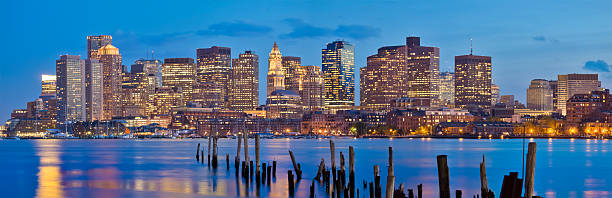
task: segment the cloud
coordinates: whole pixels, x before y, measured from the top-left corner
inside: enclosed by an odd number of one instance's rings
[[[547,37],[540,35],[539,36],[535,36],[531,38],[535,41],[541,42],[545,42],[558,43],[559,41],[559,40],[552,38]]]
[[[288,18],[283,21],[293,28],[291,32],[284,34],[279,35],[282,38],[288,38],[292,39],[299,38],[313,38],[327,36],[331,36],[346,37],[356,39],[364,39],[372,37],[380,36],[380,29],[374,27],[359,25],[339,25],[335,28],[320,27],[309,24],[300,19]]]
[[[218,23],[210,25],[207,29],[201,30],[196,32],[197,35],[204,36],[223,36],[236,37],[258,35],[267,34],[272,32],[272,28],[268,26],[261,25],[251,24],[241,21],[234,21],[232,22],[226,22]]]
[[[611,65],[602,60],[599,60],[595,61],[587,61],[583,67],[583,69],[599,72],[610,72]]]

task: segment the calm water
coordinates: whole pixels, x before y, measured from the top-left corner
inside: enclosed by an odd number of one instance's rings
[[[194,158],[196,144],[208,142],[204,140],[0,140],[0,189],[3,197],[213,197],[257,196],[256,186],[246,186],[241,179],[236,179],[233,168],[236,140],[221,138],[219,146],[221,156],[218,170],[212,170],[205,164],[197,164]],[[490,186],[498,195],[504,174],[513,171],[521,171],[522,140],[417,139],[336,139],[336,152],[348,153],[348,145],[354,146],[356,154],[356,182],[362,198],[365,194],[362,184],[363,179],[372,181],[373,165],[381,165],[382,181],[386,179],[387,147],[393,145],[396,185],[403,182],[407,188],[415,188],[418,183],[423,183],[425,197],[437,197],[437,184],[436,155],[448,154],[452,191],[462,188],[464,195],[470,196],[480,191],[479,164],[484,153],[487,159],[487,173]],[[612,179],[611,140],[562,140],[536,139],[538,146],[535,179],[535,194],[547,197],[612,197]],[[320,158],[324,157],[329,168],[330,153],[328,140],[300,140],[279,139],[275,140],[262,140],[262,162],[278,161],[277,177],[271,185],[264,185],[259,188],[261,197],[287,197],[287,170],[292,167],[287,150],[291,149],[302,166],[304,177],[298,185],[297,197],[307,196],[310,183],[316,172]],[[230,171],[225,168],[225,153],[230,154]],[[317,193],[324,195],[324,187],[317,186]],[[252,141],[249,150],[254,161],[254,150]]]

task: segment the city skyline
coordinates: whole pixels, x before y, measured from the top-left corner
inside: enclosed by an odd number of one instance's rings
[[[536,3],[531,7],[508,16],[502,16],[506,11],[502,10],[499,14],[486,10],[464,15],[452,10],[447,13],[438,13],[431,25],[420,22],[405,23],[395,20],[388,22],[378,22],[362,17],[356,17],[347,21],[337,19],[326,21],[320,16],[298,13],[289,18],[282,13],[301,8],[307,13],[319,13],[312,10],[319,10],[324,13],[332,13],[331,8],[340,3],[330,2],[329,8],[308,3],[268,5],[264,4],[251,6],[270,6],[274,9],[287,8],[285,12],[251,19],[238,11],[248,9],[228,2],[227,9],[213,9],[214,13],[198,14],[206,10],[189,10],[178,17],[186,23],[173,25],[170,29],[162,27],[170,23],[168,19],[145,21],[138,17],[126,20],[116,25],[111,22],[102,22],[99,26],[53,31],[42,45],[37,45],[36,52],[30,52],[34,43],[40,43],[40,39],[32,35],[38,28],[29,32],[19,28],[24,24],[30,25],[56,19],[52,17],[36,22],[21,16],[30,12],[20,8],[18,1],[8,6],[15,6],[9,13],[9,30],[5,36],[14,37],[8,43],[12,50],[3,49],[3,56],[14,57],[15,62],[8,62],[2,67],[4,71],[1,77],[3,84],[15,83],[19,86],[3,86],[1,92],[6,93],[1,102],[0,110],[5,121],[12,109],[25,107],[24,103],[35,98],[40,93],[39,80],[41,74],[54,74],[54,60],[64,54],[87,56],[85,38],[89,35],[109,34],[113,36],[113,45],[121,50],[124,65],[129,65],[139,58],[151,59],[150,53],[154,49],[156,59],[183,57],[195,58],[195,49],[213,46],[225,46],[233,48],[232,58],[247,49],[253,49],[254,53],[260,55],[260,65],[267,65],[267,52],[271,50],[270,43],[277,40],[284,54],[302,57],[302,65],[321,66],[320,51],[327,43],[338,39],[348,41],[355,46],[355,70],[365,66],[366,56],[372,54],[381,46],[396,44],[397,40],[410,35],[422,37],[425,46],[440,47],[440,71],[452,71],[454,56],[469,52],[469,37],[474,38],[474,53],[493,57],[493,83],[500,86],[501,95],[513,94],[525,104],[525,89],[533,78],[555,80],[557,74],[599,72],[603,87],[609,87],[609,69],[599,60],[611,61],[609,36],[604,36],[610,29],[588,21],[593,17],[604,18],[610,13],[601,13],[601,8],[609,7],[609,2],[596,2],[586,5]],[[420,4],[410,5],[391,1],[378,4],[365,4],[390,11],[374,18],[399,16],[390,12],[399,8],[420,8],[405,17],[427,18],[433,14],[427,14],[428,10],[458,6],[454,3]],[[222,19],[196,23],[187,17],[207,15],[231,10],[237,8],[234,14]],[[476,20],[481,15],[490,16],[477,25],[471,25],[467,22],[453,22],[443,18],[456,13],[459,18]],[[536,10],[544,9],[552,13],[570,6],[575,9],[563,16],[553,14],[538,17]],[[465,8],[477,10],[492,4],[476,5],[466,2]],[[498,28],[496,20],[502,21],[505,27],[498,30],[482,30],[477,28]],[[356,71],[355,97],[359,98],[358,71]],[[346,19],[358,13],[346,12],[347,17],[337,13],[332,15]],[[541,27],[536,23],[553,19],[557,21]],[[264,79],[268,67],[260,67],[260,79]],[[261,97],[262,83],[260,83],[259,104],[263,104],[265,97]],[[235,29],[235,33],[223,32],[223,28]],[[579,22],[581,28],[567,28]],[[203,29],[197,33],[179,34],[195,30]],[[245,42],[255,36],[259,41]],[[355,6],[348,6],[348,10],[355,10]],[[591,15],[579,15],[588,11]],[[32,5],[39,10],[41,5]],[[535,21],[523,25],[524,21]],[[519,30],[529,27],[529,31]],[[84,18],[94,17],[86,14]],[[582,50],[574,50],[577,46]],[[121,16],[112,16],[116,19]]]

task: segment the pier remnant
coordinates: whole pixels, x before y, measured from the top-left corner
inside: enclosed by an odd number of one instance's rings
[[[451,197],[449,183],[449,171],[447,163],[447,155],[438,155],[437,158],[438,175],[439,179],[439,188],[440,198],[449,198]]]

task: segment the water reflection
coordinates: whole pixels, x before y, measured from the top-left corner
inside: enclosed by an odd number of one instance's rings
[[[61,180],[62,182],[62,176],[60,168],[61,161],[60,156],[61,155],[60,146],[57,141],[38,141],[36,153],[40,160],[40,164],[38,168],[39,171],[37,175],[38,177],[38,186],[36,189],[36,197],[41,198],[57,198],[64,197],[64,193],[62,187]]]

